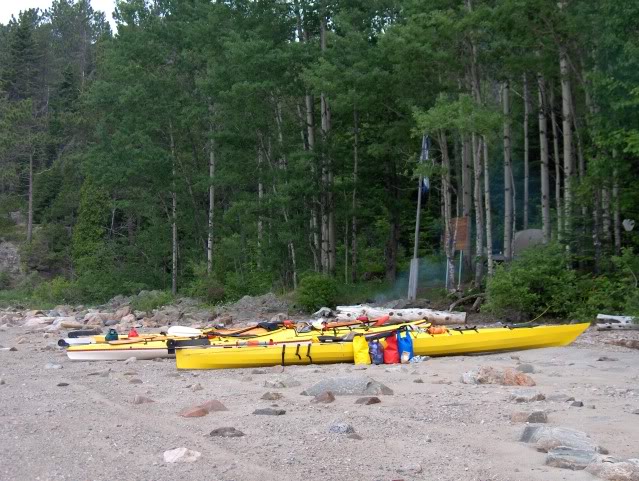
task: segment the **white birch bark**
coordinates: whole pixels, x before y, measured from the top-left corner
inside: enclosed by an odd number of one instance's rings
[[[484,168],[484,193],[485,211],[486,233],[486,250],[488,270],[488,275],[493,276],[493,257],[492,253],[493,249],[492,226],[492,210],[490,192],[489,158],[489,151],[486,137],[482,137],[483,146]]]
[[[543,78],[540,74],[538,77],[538,118],[540,146],[541,176],[541,196],[543,244],[549,244],[551,235],[550,210],[549,162],[548,142],[547,123],[547,113],[545,91],[545,83]]]
[[[511,152],[511,136],[510,113],[510,94],[508,82],[504,82],[502,88],[502,100],[504,120],[503,129],[504,168],[504,256],[509,261],[512,257],[513,223],[513,200]]]
[[[523,228],[524,230],[528,229],[529,217],[529,125],[530,107],[529,88],[526,73],[523,76],[523,85],[524,119],[523,125],[524,135],[524,188],[523,211]]]

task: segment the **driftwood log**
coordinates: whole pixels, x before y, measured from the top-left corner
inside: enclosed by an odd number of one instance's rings
[[[460,312],[439,311],[425,308],[395,309],[381,308],[364,305],[356,305],[354,306],[337,306],[334,312],[337,319],[342,320],[353,320],[360,316],[366,316],[371,319],[376,319],[388,315],[391,321],[415,321],[423,319],[427,319],[434,324],[444,325],[445,324],[466,324],[466,312]]]
[[[597,314],[597,321],[607,321],[609,323],[632,324],[635,319],[633,316],[619,316],[615,315]]]

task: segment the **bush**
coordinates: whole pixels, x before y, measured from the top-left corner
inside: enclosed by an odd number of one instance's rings
[[[298,303],[306,310],[313,311],[325,306],[334,306],[338,295],[338,288],[335,280],[326,276],[318,274],[310,274],[301,279],[296,295]]]
[[[574,312],[577,299],[576,275],[574,271],[567,269],[567,258],[564,248],[557,244],[526,250],[521,256],[508,265],[498,267],[493,277],[487,281],[487,302],[483,310],[498,315],[502,315],[516,311],[521,314],[528,317],[546,312],[550,316],[564,317]]]
[[[170,304],[172,303],[174,299],[171,293],[163,291],[142,291],[137,297],[132,300],[131,307],[135,310],[147,312],[150,312],[159,307]]]
[[[82,296],[76,283],[61,277],[57,277],[50,281],[39,284],[33,291],[33,299],[39,303],[48,304],[71,304],[80,302]]]
[[[11,284],[11,278],[8,272],[4,271],[0,272],[0,290],[5,290],[10,288]]]

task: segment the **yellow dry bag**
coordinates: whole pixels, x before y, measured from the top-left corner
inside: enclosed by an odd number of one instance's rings
[[[364,336],[355,336],[353,340],[354,364],[358,365],[367,364],[371,364],[371,360],[369,352],[369,348],[368,343]]]

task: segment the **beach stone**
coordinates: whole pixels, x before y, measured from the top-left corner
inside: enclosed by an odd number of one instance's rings
[[[528,403],[536,401],[541,401],[545,400],[545,396],[541,393],[534,390],[521,389],[512,392],[510,396],[511,400],[517,403]]]
[[[133,400],[133,404],[139,405],[140,404],[152,403],[155,402],[155,401],[147,397],[139,395],[136,395]]]
[[[566,448],[570,448],[579,451],[589,451],[593,453],[600,453],[607,454],[607,450],[601,447],[585,433],[571,428],[559,427],[551,427],[535,425],[530,425],[525,427],[520,439],[521,442],[533,444],[538,451],[545,452],[561,447]]]
[[[351,433],[347,435],[347,438],[352,439],[358,440],[362,440],[363,438],[362,436],[356,433]]]
[[[278,378],[274,380],[268,380],[264,382],[264,387],[277,389],[286,388],[296,387],[302,385],[299,381],[291,377],[281,377],[283,378]]]
[[[129,364],[137,362],[137,358],[135,357],[130,357],[123,361],[123,364]]]
[[[413,383],[423,384],[424,383],[423,379],[419,378],[414,380],[413,379]]]
[[[520,372],[530,374],[535,372],[535,368],[532,364],[525,363],[517,365],[516,370]]]
[[[90,376],[95,376],[104,377],[108,377],[111,371],[110,367],[106,369],[92,372],[87,375]]]
[[[602,356],[598,358],[597,361],[610,361],[610,362],[614,361],[618,361],[618,358],[610,357],[606,356]]]
[[[264,369],[253,369],[251,372],[251,374],[257,375],[262,374],[267,374],[267,371]]]
[[[131,314],[132,314],[132,310],[130,306],[127,305],[116,310],[116,311],[113,317],[118,320],[123,320],[123,318]]]
[[[199,406],[200,407],[204,409],[208,412],[213,412],[228,411],[228,409],[220,401],[216,400],[209,400]]]
[[[535,411],[531,413],[525,412],[516,412],[511,415],[511,421],[514,422],[542,423],[547,423],[548,419],[547,414],[543,411]]]
[[[334,422],[329,428],[329,432],[333,433],[342,434],[348,434],[355,433],[355,432],[354,428],[350,424],[343,422]]]
[[[639,409],[636,409],[632,411],[632,414],[639,415]]]
[[[233,427],[223,427],[214,429],[210,432],[210,436],[217,437],[241,437],[245,435],[243,432]]]
[[[204,389],[200,383],[195,383],[197,384],[192,385],[190,389],[194,392],[200,391]]]
[[[136,322],[136,316],[133,314],[129,314],[121,318],[121,324],[132,324]]]
[[[331,391],[327,391],[319,394],[315,396],[313,400],[310,402],[317,403],[322,403],[326,404],[331,403],[335,401],[335,397],[334,395]]]
[[[577,449],[562,446],[549,450],[546,459],[545,464],[549,466],[573,470],[583,470],[592,462],[595,457],[595,452],[587,450]]]
[[[35,328],[47,326],[52,324],[56,319],[55,317],[32,317],[27,319],[23,325],[23,327],[28,328]]]
[[[208,415],[209,411],[201,406],[194,406],[196,407],[191,407],[183,409],[179,413],[180,416],[189,418],[192,417],[202,417]]]
[[[184,447],[171,450],[165,451],[163,455],[164,461],[167,463],[188,463],[195,462],[201,455],[201,453],[196,451],[190,450]]]
[[[59,322],[59,327],[63,328],[64,329],[80,329],[85,326],[80,322],[76,321],[74,317],[70,317],[66,318],[62,318],[61,322]]]
[[[604,456],[598,455],[585,469],[585,471],[599,478],[609,481],[639,481],[639,459],[634,459],[622,460],[608,456]]]
[[[402,473],[414,474],[418,474],[422,472],[422,466],[418,463],[408,463],[401,466],[397,469],[397,472]]]
[[[3,379],[0,379],[0,385],[5,385],[6,383],[7,382]]]
[[[129,380],[129,383],[134,384],[141,384],[144,382],[141,379],[137,378],[133,378]]]
[[[302,392],[301,395],[314,396],[326,391],[330,391],[335,395],[392,395],[393,391],[383,384],[368,377],[356,375],[355,376],[339,377],[331,378],[320,381]]]
[[[14,346],[8,349],[11,352],[15,352],[19,350]]]
[[[61,369],[64,367],[60,364],[52,363],[53,362],[49,362],[44,366],[46,370],[47,369]]]
[[[574,401],[571,403],[571,407],[583,407],[584,405],[582,401]]]
[[[534,380],[529,376],[523,373],[510,368],[505,369],[502,371],[490,366],[484,366],[480,368],[466,372],[462,375],[461,382],[465,384],[491,384],[508,385],[531,386],[535,385]]]
[[[103,321],[103,325],[106,327],[114,326],[115,325],[119,324],[120,320],[116,319],[108,319]]]
[[[274,415],[276,416],[283,415],[287,412],[286,411],[282,409],[267,408],[264,408],[260,409],[256,409],[253,413],[253,414],[258,415]]]
[[[273,401],[281,399],[284,396],[280,393],[274,392],[267,392],[261,396],[261,400],[266,400]]]
[[[372,396],[368,396],[370,397],[363,397],[356,400],[355,403],[356,404],[370,405],[374,404],[381,403],[381,401],[378,397]]]
[[[61,382],[56,385],[58,387],[64,387],[69,386],[69,383],[63,382]]]

